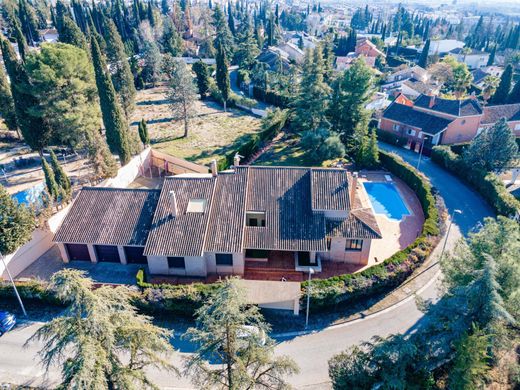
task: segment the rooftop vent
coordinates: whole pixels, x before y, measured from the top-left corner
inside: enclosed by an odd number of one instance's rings
[[[177,204],[175,192],[173,190],[169,192],[170,198],[170,211],[173,216],[177,215]]]

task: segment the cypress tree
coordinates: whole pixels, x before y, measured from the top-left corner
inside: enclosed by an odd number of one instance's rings
[[[130,150],[127,131],[127,124],[118,102],[115,90],[110,75],[107,71],[107,67],[96,39],[91,38],[92,59],[94,66],[97,87],[99,96],[102,115],[106,131],[107,142],[111,151],[119,156],[122,165],[125,165],[130,159]]]
[[[70,180],[66,173],[63,169],[59,163],[55,154],[51,149],[50,153],[52,170],[57,184],[61,189],[63,194],[68,198],[70,196],[72,189]]]
[[[145,147],[150,144],[150,140],[146,122],[144,118],[139,122],[138,129],[139,137],[144,147]]]
[[[13,99],[17,122],[23,136],[25,142],[30,146],[32,150],[39,152],[41,154],[42,149],[47,146],[51,136],[51,130],[44,118],[36,116],[29,115],[29,109],[36,107],[39,103],[32,95],[26,92],[31,88],[29,78],[23,66],[18,62],[16,54],[11,44],[4,38],[0,34],[0,43],[3,59],[10,82],[11,91]]]
[[[229,100],[230,90],[230,81],[228,69],[228,61],[223,46],[219,46],[217,51],[216,62],[216,77],[217,85],[221,94],[223,100],[224,110],[225,112],[228,98]]]
[[[25,62],[27,54],[28,54],[29,50],[26,39],[24,35],[21,30],[20,25],[16,19],[14,21],[14,33],[18,47],[18,50],[21,58],[23,62]]]
[[[61,28],[59,32],[59,41],[65,43],[75,46],[87,51],[87,42],[84,35],[81,30],[73,20],[68,16],[63,16],[61,24]]]
[[[168,0],[162,0],[161,3],[161,11],[163,15],[168,15],[170,10],[169,3],[168,5]]]
[[[25,36],[27,41],[32,45],[40,40],[38,29],[38,24],[35,12],[31,4],[29,4],[24,0],[20,0],[18,6],[18,14],[20,22],[21,28]]]
[[[497,47],[496,43],[493,47],[487,62],[486,66],[492,66],[494,64],[496,53],[496,45]]]
[[[127,118],[129,118],[134,106],[136,91],[134,83],[134,78],[130,67],[122,40],[113,21],[106,17],[104,25],[107,57],[112,66],[112,81],[115,89],[118,94],[121,104]]]
[[[54,201],[57,201],[60,195],[60,189],[56,181],[54,173],[49,165],[42,155],[42,168],[44,173],[47,190],[49,194]]]
[[[494,95],[490,98],[490,104],[496,105],[505,104],[507,101],[511,89],[513,70],[511,63],[506,68],[501,77],[500,82],[496,90]]]
[[[428,55],[430,47],[430,39],[427,39],[427,40],[424,46],[419,59],[418,65],[423,68],[426,68],[428,64]]]
[[[153,9],[152,3],[150,2],[147,9],[147,18],[149,21],[150,25],[152,28],[154,27],[156,23],[154,14]]]
[[[197,79],[197,84],[199,93],[202,100],[206,96],[209,90],[210,84],[210,79],[208,67],[202,60],[200,60],[193,64],[192,68],[196,75]]]
[[[17,131],[18,137],[21,138],[19,133],[14,104],[13,97],[11,91],[11,87],[7,79],[3,66],[0,66],[0,115],[3,119],[8,129],[12,131]]]

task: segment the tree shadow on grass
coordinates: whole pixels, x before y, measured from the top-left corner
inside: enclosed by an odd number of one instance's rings
[[[233,152],[238,152],[239,148],[243,145],[251,140],[253,134],[244,134],[237,138],[231,143],[227,145],[218,147],[214,149],[207,149],[203,150],[197,154],[186,158],[186,160],[191,161],[195,161],[207,158],[211,156],[219,157],[223,157]]]

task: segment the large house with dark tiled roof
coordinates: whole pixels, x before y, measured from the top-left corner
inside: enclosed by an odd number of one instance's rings
[[[520,137],[520,104],[516,104],[482,107],[475,97],[457,100],[440,98],[434,95],[426,95],[422,94],[414,102],[400,95],[384,112],[379,123],[380,129],[407,139],[407,145],[410,149],[418,151],[424,146],[426,152],[433,146],[443,144],[453,144],[471,141],[477,134],[485,128],[491,126],[504,117],[515,134]]]
[[[149,273],[163,275],[207,276],[213,274],[243,274],[247,262],[266,262],[274,255],[282,253],[293,261],[294,269],[300,271],[311,267],[319,272],[322,261],[334,261],[362,265],[367,264],[372,240],[383,238],[371,208],[363,208],[356,194],[357,177],[343,169],[241,166],[237,164],[230,170],[217,172],[216,163],[212,163],[212,174],[188,174],[166,177],[161,190],[94,188],[84,188],[77,197],[54,238],[60,249],[64,261],[76,260],[148,264]]]

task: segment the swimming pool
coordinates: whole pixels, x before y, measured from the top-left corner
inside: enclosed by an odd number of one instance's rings
[[[365,182],[363,184],[368,195],[375,213],[380,214],[385,214],[389,219],[400,220],[406,215],[410,215],[410,212],[404,202],[394,184],[381,182]]]
[[[12,195],[12,196],[19,204],[23,204],[28,205],[34,204],[38,206],[42,203],[41,195],[45,188],[45,184],[43,182],[34,186],[22,191]]]

